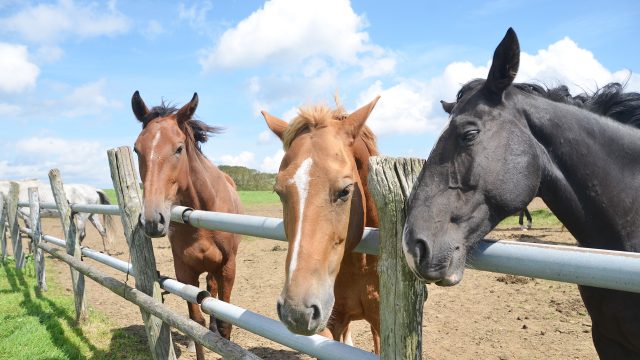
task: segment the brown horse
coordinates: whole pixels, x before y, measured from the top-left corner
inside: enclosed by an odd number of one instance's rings
[[[140,220],[149,237],[162,237],[168,233],[173,255],[177,281],[197,286],[199,275],[207,271],[207,289],[225,302],[229,302],[235,277],[236,257],[240,236],[235,234],[196,228],[188,225],[170,222],[170,208],[174,203],[200,210],[233,213],[241,213],[241,206],[232,179],[221,171],[207,159],[201,151],[200,144],[207,141],[209,134],[219,133],[219,128],[209,126],[193,118],[199,100],[196,93],[190,102],[179,109],[162,104],[149,110],[136,90],[132,98],[133,112],[143,127],[135,143],[135,151],[138,156],[140,173],[144,187],[144,207]],[[209,328],[220,333],[225,338],[230,339],[231,324],[217,321],[211,316]],[[197,304],[188,303],[190,318],[204,326],[205,320]],[[196,344],[197,360],[204,359],[203,347]]]
[[[361,239],[365,226],[378,227],[378,219],[376,209],[367,188],[368,158],[377,154],[374,134],[364,124],[379,98],[347,116],[339,104],[336,110],[321,106],[300,109],[298,116],[289,124],[263,111],[267,125],[284,143],[285,154],[276,177],[275,190],[283,203],[285,232],[289,243],[286,265],[285,285],[277,303],[278,317],[292,332],[305,335],[319,333],[350,344],[349,322],[353,320],[365,319],[371,326],[375,352],[380,353],[379,284],[376,256],[351,253]]]

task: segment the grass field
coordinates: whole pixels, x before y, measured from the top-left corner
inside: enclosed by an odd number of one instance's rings
[[[99,312],[91,311],[88,321],[80,327],[73,327],[75,314],[73,297],[67,295],[55,281],[56,276],[47,277],[49,290],[43,294],[36,291],[33,262],[29,261],[23,271],[15,270],[15,263],[10,259],[0,265],[0,359],[32,360],[43,359],[118,359],[126,358],[150,359],[146,343],[139,338],[119,330],[111,332],[109,320]]]
[[[278,196],[272,191],[238,191],[241,201],[245,207],[257,204],[279,203]],[[117,201],[115,191],[112,189],[103,189],[112,204],[117,204]]]
[[[544,227],[561,226],[561,222],[557,218],[552,212],[546,209],[538,209],[540,210],[531,211],[532,220],[534,227]],[[518,219],[518,214],[508,217],[504,220],[497,226],[501,227],[510,227],[519,226]],[[526,216],[523,221],[526,226]]]

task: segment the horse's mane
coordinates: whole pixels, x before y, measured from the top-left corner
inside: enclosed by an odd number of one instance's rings
[[[640,93],[634,92],[624,92],[624,85],[614,82],[605,85],[591,94],[585,92],[575,96],[571,95],[567,86],[563,85],[553,88],[545,88],[537,84],[523,83],[514,84],[515,87],[525,92],[543,97],[552,101],[572,105],[587,110],[596,114],[608,117],[621,123],[627,124],[640,129]]]
[[[336,109],[331,109],[325,105],[316,105],[299,108],[298,116],[291,121],[283,133],[283,141],[285,152],[289,148],[294,140],[302,134],[312,131],[313,129],[325,126],[329,120],[337,120],[342,121],[346,119],[349,115],[340,103],[336,96]],[[360,132],[360,138],[364,143],[371,155],[378,155],[376,142],[376,138],[370,128],[365,125]]]
[[[210,135],[218,134],[223,132],[223,128],[215,126],[211,126],[197,119],[192,118],[178,125],[185,134],[189,142],[194,145],[197,150],[201,152],[201,144],[209,140]],[[179,109],[173,105],[162,100],[161,104],[150,109],[143,122],[145,126],[154,119],[165,117],[176,114]]]
[[[640,93],[634,92],[624,92],[624,85],[616,82],[612,82],[598,89],[594,92],[590,94],[586,92],[575,96],[572,96],[567,86],[563,85],[552,88],[533,83],[514,83],[513,86],[520,91],[547,99],[555,102],[567,104],[586,110],[599,115],[608,117],[616,121],[638,128],[640,128]],[[458,101],[466,91],[476,87],[484,83],[484,79],[475,79],[464,85],[457,94]]]

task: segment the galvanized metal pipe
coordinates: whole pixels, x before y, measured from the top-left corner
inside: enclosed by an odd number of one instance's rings
[[[468,264],[473,268],[480,270],[532,277],[578,284],[640,293],[640,253],[635,253],[564,246],[505,241],[497,241],[484,240],[469,256]],[[285,240],[282,219],[201,211],[179,206],[172,208],[171,217],[172,221],[191,224],[193,226],[279,240]],[[368,228],[366,236],[355,251],[360,251],[364,247],[367,253],[377,254],[379,250],[379,234],[377,229]]]
[[[171,211],[171,219],[172,221],[191,225],[195,227],[231,232],[246,235],[271,239],[275,240],[286,241],[284,230],[283,220],[278,218],[265,217],[214,212],[195,210],[182,206],[174,206]],[[362,240],[354,251],[364,253],[373,254],[377,254],[379,246],[378,235],[378,229],[374,228],[366,228],[364,232]]]
[[[113,205],[91,204],[71,204],[71,208],[74,212],[83,213],[89,213],[111,215],[120,215],[121,213],[119,205]],[[46,210],[58,210],[56,203],[40,203],[40,208]],[[19,202],[18,205],[20,207],[28,207],[30,203],[26,202]]]
[[[250,311],[208,296],[202,303],[201,308],[205,313],[216,316],[219,319],[236,325],[244,329],[289,347],[303,352],[319,359],[380,359],[375,354],[337,342],[319,335],[305,336],[292,334],[281,322],[268,318]]]

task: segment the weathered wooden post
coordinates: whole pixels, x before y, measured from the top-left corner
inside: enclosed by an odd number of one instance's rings
[[[0,259],[3,264],[6,259],[7,253],[6,232],[6,228],[5,224],[7,220],[7,208],[4,195],[0,192],[0,255]]]
[[[10,182],[10,189],[7,203],[7,207],[9,230],[12,242],[13,252],[16,264],[16,269],[22,269],[24,266],[24,261],[25,259],[22,248],[22,239],[19,231],[18,214],[19,188],[19,184],[15,182]]]
[[[108,150],[108,156],[114,188],[117,195],[121,211],[121,218],[129,248],[132,266],[135,274],[136,288],[158,300],[161,300],[161,289],[159,285],[155,258],[151,241],[146,235],[139,222],[142,206],[142,194],[136,174],[133,158],[129,147],[121,147]],[[154,359],[176,359],[169,326],[156,317],[151,315],[140,307],[150,348]]]
[[[32,240],[32,251],[34,256],[34,260],[37,284],[37,288],[42,291],[46,291],[47,289],[45,271],[45,259],[43,250],[38,247],[41,240],[41,223],[38,191],[38,187],[30,187],[28,190],[30,209],[30,219],[32,234],[31,238]]]
[[[49,173],[49,177],[52,190],[57,207],[60,214],[60,219],[65,236],[66,246],[66,253],[81,261],[81,251],[74,216],[64,190],[59,169],[52,169]],[[80,324],[86,320],[88,316],[85,295],[85,280],[83,275],[70,266],[76,313],[76,324]]]
[[[426,286],[417,279],[406,264],[401,242],[406,215],[405,205],[410,194],[414,183],[424,163],[423,159],[380,157],[371,157],[369,161],[369,169],[368,186],[371,191],[378,210],[380,221],[380,257],[379,262],[381,313],[381,359],[397,359],[410,360],[422,358],[422,323],[423,305],[427,295]]]

